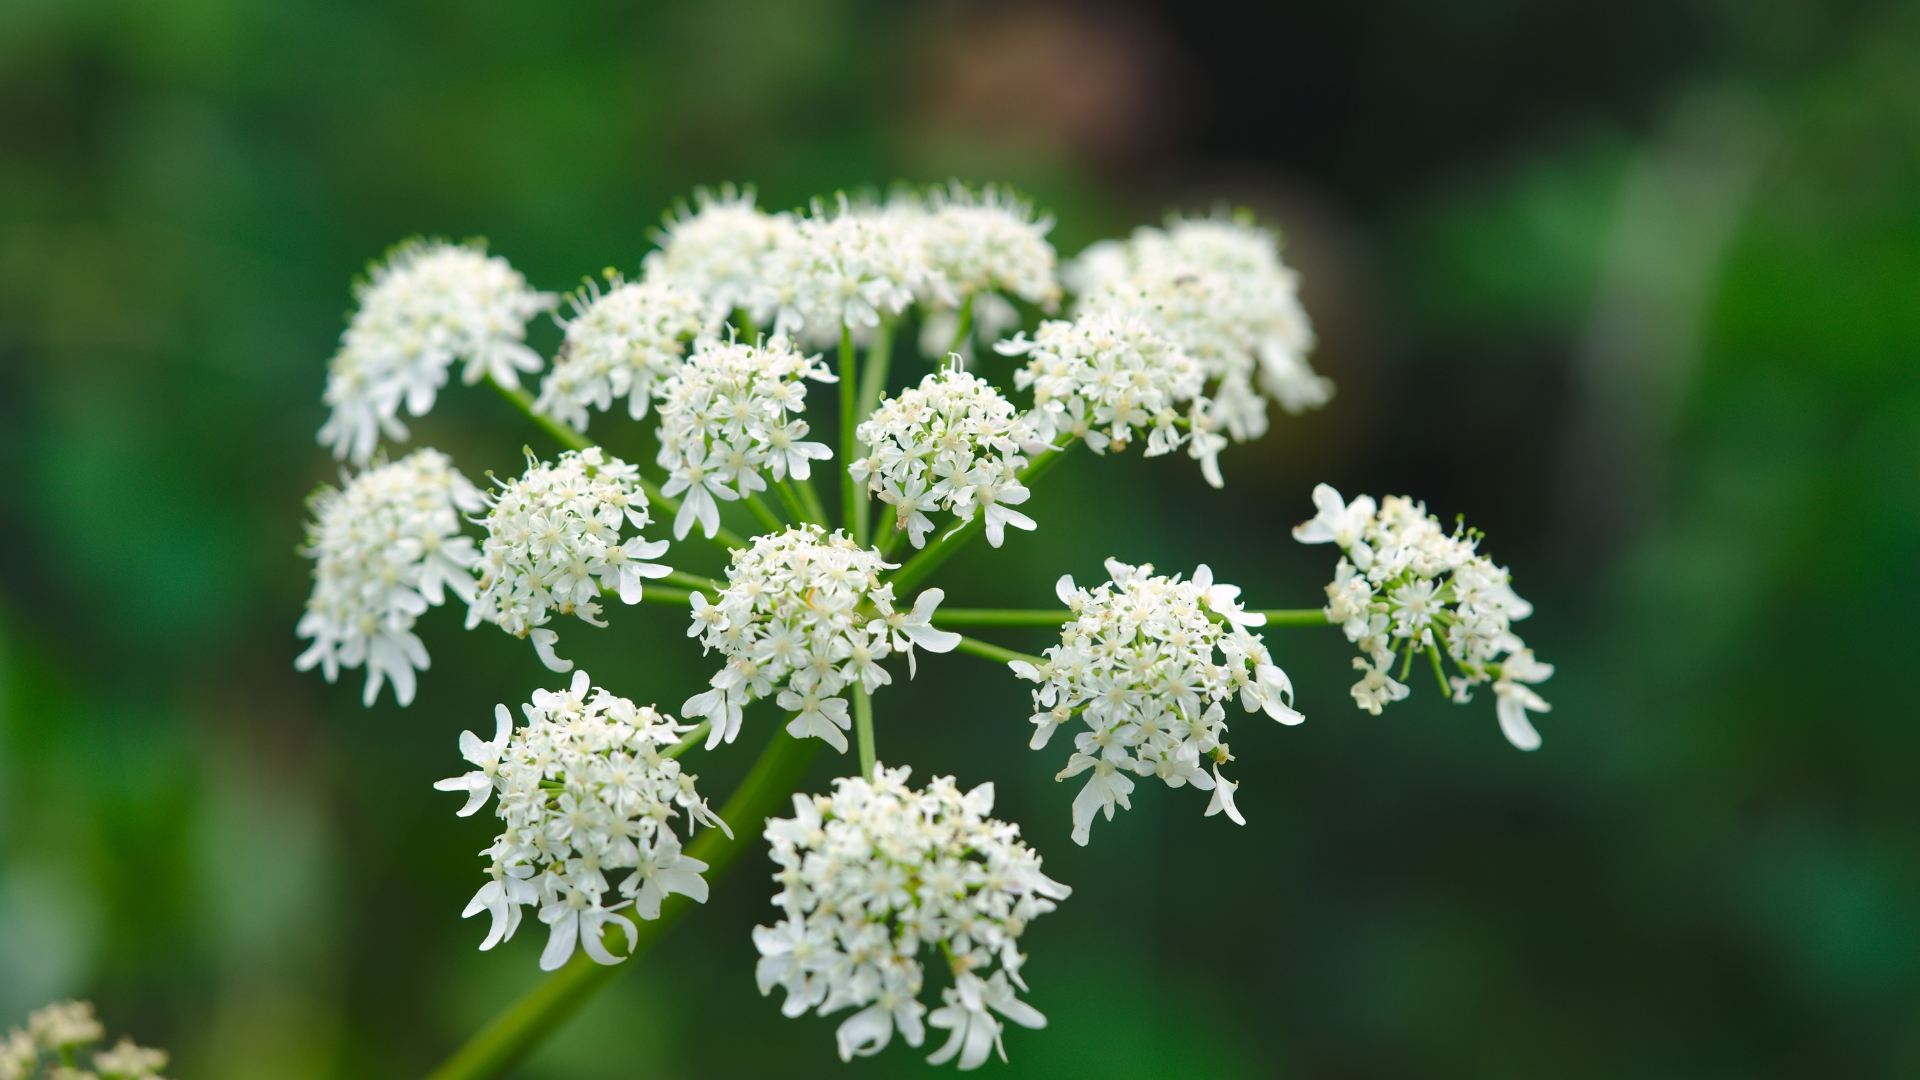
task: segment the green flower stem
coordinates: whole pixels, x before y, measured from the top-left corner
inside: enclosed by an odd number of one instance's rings
[[[711,720],[703,720],[684,735],[681,740],[673,746],[662,752],[660,756],[667,758],[677,758],[706,738],[711,729]]]
[[[972,329],[975,294],[969,294],[963,304],[958,315],[956,333],[948,351],[950,353],[958,353]]]
[[[1033,610],[936,608],[933,615],[934,624],[940,626],[1038,626],[1059,627],[1076,617],[1074,613],[1066,609],[1050,610]]]
[[[1266,627],[1286,626],[1323,626],[1332,625],[1323,609],[1259,609],[1246,612],[1266,616]]]
[[[725,585],[717,580],[677,571],[672,571],[659,580],[686,588],[717,593],[725,589]]]
[[[892,504],[889,510],[883,512],[883,520],[882,533],[878,539],[876,545],[883,559],[891,554],[904,534],[904,530],[899,527],[900,508],[898,504]]]
[[[1024,661],[1037,667],[1046,662],[1044,658],[1011,650],[985,642],[963,636],[956,647],[958,651],[978,656],[1003,663],[1014,661]]]
[[[533,410],[533,396],[525,388],[509,387],[490,377],[489,382],[511,404],[562,446],[575,451],[584,451],[598,445],[584,435]],[[677,514],[680,502],[662,492],[659,486],[642,474],[637,476],[638,484],[646,494],[650,503],[661,507],[667,517]],[[745,547],[745,541],[723,526],[712,539],[717,543],[729,549]]]
[[[431,1074],[428,1080],[489,1080],[506,1072],[567,1021],[586,1002],[626,966],[596,964],[582,951],[498,1016]],[[820,743],[817,739],[796,739],[781,728],[719,813],[733,831],[731,838],[719,829],[704,830],[685,847],[685,854],[708,863],[707,880],[716,882],[734,861],[759,835],[767,816],[780,809],[799,782]],[[638,921],[636,943],[628,956],[639,956],[694,905],[688,897],[676,893],[664,899],[658,919]],[[608,948],[618,953],[626,944],[623,933],[609,925]]]
[[[642,602],[684,607],[690,606],[692,590],[649,584],[643,587]]]
[[[1431,660],[1434,673],[1441,692],[1446,697],[1452,697],[1453,691],[1447,680],[1440,652],[1436,646],[1431,645],[1426,649]]]
[[[857,366],[850,328],[843,324],[838,355],[839,400],[841,435],[838,466],[842,482],[841,518],[843,526],[856,543],[865,547],[864,522],[856,512],[858,506],[858,487],[848,468],[856,455],[857,404],[856,400]]]
[[[823,521],[815,520],[790,478],[774,482],[773,487],[791,518],[797,521],[808,522],[825,525]]]
[[[934,540],[894,573],[889,580],[894,587],[896,596],[902,596],[936,569],[976,535],[985,529],[985,513],[976,513],[973,518]],[[1022,484],[1029,487],[1063,458],[1074,444],[1070,442],[1064,446],[1044,453],[1022,470],[1018,478]]]
[[[855,730],[862,777],[871,780],[875,773],[876,750],[871,697],[860,682],[855,682],[852,686]]]
[[[758,493],[750,491],[744,496],[747,507],[757,520],[771,532],[783,532],[787,526],[760,497]]]
[[[817,490],[810,479],[793,482],[806,511],[805,515],[806,519],[823,528],[828,528],[830,520]]]
[[[882,317],[862,368],[855,416],[855,429],[870,416],[885,391],[896,327],[892,318]],[[870,494],[865,484],[855,484],[853,492],[854,506],[853,519],[858,541],[864,545],[871,540]],[[841,467],[848,468],[864,451],[856,439]]]

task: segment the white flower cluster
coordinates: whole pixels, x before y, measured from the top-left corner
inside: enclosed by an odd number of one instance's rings
[[[696,210],[681,205],[659,234],[660,249],[648,254],[643,263],[646,281],[668,283],[704,298],[708,320],[721,320],[737,309],[745,309],[756,322],[765,325],[773,308],[760,308],[768,260],[789,238],[795,227],[791,214],[770,215],[757,208],[753,189],[738,191],[728,184],[717,194],[702,188],[695,192]]]
[[[591,280],[583,293],[570,298],[576,317],[565,321],[565,339],[552,369],[544,378],[534,410],[585,432],[591,406],[605,412],[616,398],[628,398],[629,416],[637,420],[646,416],[654,389],[680,366],[687,343],[711,327],[704,296],[666,281],[625,282],[617,275],[609,277],[610,290],[603,295]]]
[[[1509,572],[1476,551],[1481,535],[1462,526],[1449,535],[1423,505],[1404,497],[1388,496],[1378,505],[1367,495],[1346,503],[1335,489],[1322,483],[1313,492],[1317,516],[1293,529],[1294,538],[1306,544],[1333,542],[1344,552],[1329,586],[1327,614],[1365,654],[1353,662],[1364,675],[1351,689],[1358,706],[1378,716],[1385,704],[1407,697],[1406,674],[1417,652],[1427,652],[1437,675],[1445,679],[1441,647],[1461,672],[1445,682],[1454,702],[1469,702],[1472,688],[1491,681],[1496,695],[1496,711],[1504,735],[1519,750],[1536,750],[1542,741],[1526,714],[1551,708],[1530,686],[1552,677],[1554,666],[1540,662],[1511,629],[1512,622],[1529,617],[1533,607],[1512,591]],[[1390,673],[1397,655],[1404,655],[1400,680]]]
[[[712,720],[708,748],[737,737],[745,704],[777,693],[778,706],[795,714],[786,727],[795,737],[817,736],[844,754],[851,720],[843,693],[853,683],[870,693],[893,680],[879,662],[896,651],[907,652],[911,673],[915,646],[946,653],[957,645],[961,635],[933,629],[930,618],[945,594],[936,588],[921,592],[911,612],[895,611],[892,585],[880,583],[881,572],[889,567],[875,550],[860,548],[839,531],[828,536],[819,526],[803,525],[756,538],[750,547],[734,551],[727,586],[712,605],[697,591],[692,596],[693,618],[687,636],[700,638],[704,649],[720,651],[727,664],[709,680],[711,689],[687,700],[682,713]]]
[[[1026,502],[1030,492],[1018,479],[1027,462],[1019,450],[1032,436],[1017,409],[991,384],[961,370],[945,369],[925,376],[919,385],[881,403],[856,432],[870,453],[850,466],[853,478],[881,500],[896,507],[896,528],[906,531],[914,547],[921,548],[933,526],[928,511],[947,510],[964,523],[982,512],[989,544],[1001,547],[1006,526],[1033,531],[1036,522],[1010,507]]]
[[[1070,575],[1061,577],[1055,591],[1075,617],[1061,628],[1061,644],[1045,650],[1045,663],[1010,662],[1017,676],[1043,685],[1032,694],[1036,710],[1031,748],[1043,749],[1056,729],[1078,715],[1088,729],[1076,735],[1074,752],[1057,780],[1093,771],[1072,805],[1073,841],[1085,846],[1096,814],[1103,810],[1111,821],[1116,804],[1127,809],[1134,784],[1129,774],[1160,777],[1170,788],[1188,784],[1214,793],[1204,815],[1224,812],[1237,823],[1245,824],[1232,799],[1237,783],[1220,776],[1219,765],[1229,759],[1223,703],[1237,694],[1247,712],[1263,711],[1284,724],[1297,724],[1304,718],[1290,706],[1292,686],[1259,637],[1246,628],[1265,624],[1265,615],[1245,613],[1237,601],[1238,587],[1214,583],[1210,569],[1201,564],[1190,581],[1153,575],[1152,565],[1130,566],[1111,559],[1105,563],[1112,580],[1091,591],[1076,588]]]
[[[659,388],[658,464],[669,474],[663,493],[683,498],[672,529],[677,540],[685,538],[697,520],[710,539],[719,529],[718,500],[736,500],[767,489],[763,468],[779,481],[790,475],[798,481],[810,478],[810,461],[830,459],[832,451],[823,443],[804,441],[810,427],[795,415],[805,409],[806,379],[833,383],[837,378],[815,357],[803,356],[786,337],[776,336],[759,344],[706,342]]]
[[[939,1065],[958,1056],[961,1070],[979,1067],[993,1049],[1005,1060],[1001,1023],[994,1012],[1028,1028],[1043,1028],[1046,1018],[1014,993],[1026,989],[1016,942],[1033,918],[1051,911],[1071,890],[1042,874],[1040,857],[1018,839],[1019,826],[990,819],[995,793],[989,783],[962,794],[951,777],[935,778],[923,792],[906,786],[910,770],[876,768],[876,779],[837,778],[833,796],[794,795],[795,817],[770,820],[765,832],[783,889],[773,899],[786,916],[773,927],[755,927],[753,938],[761,956],[755,975],[763,995],[779,985],[786,991],[782,1011],[791,1018],[817,1006],[819,1016],[859,1007],[835,1032],[842,1060],[879,1053],[896,1030],[917,1048],[924,1039],[921,950],[937,947],[948,960],[956,984],[942,991],[943,1006],[924,1017],[927,1024],[952,1032],[944,1046],[927,1060]]]
[[[475,586],[469,572],[478,560],[471,537],[460,535],[461,513],[478,511],[484,506],[482,494],[438,451],[422,448],[398,462],[376,465],[345,482],[344,490],[323,486],[308,502],[314,516],[303,553],[316,560],[315,584],[295,633],[313,642],[295,661],[302,672],[319,665],[329,683],[335,681],[341,668],[367,667],[363,701],[371,707],[385,679],[391,681],[399,705],[410,705],[416,690],[415,671],[429,668],[428,652],[412,630],[418,616],[443,602],[447,588],[471,605]]]
[[[523,710],[528,725],[516,729],[506,705],[496,706],[496,739],[486,743],[469,730],[459,739],[463,756],[476,770],[435,784],[436,789],[469,793],[459,816],[471,816],[497,792],[496,814],[507,824],[498,839],[480,854],[490,859],[489,878],[465,909],[463,918],[488,911],[493,925],[480,947],[484,951],[511,937],[521,921],[521,906],[535,906],[551,932],[540,962],[543,970],[555,970],[570,958],[577,943],[601,965],[619,962],[602,941],[608,923],[622,928],[632,948],[637,928],[619,911],[630,906],[640,919],[657,919],[663,898],[677,892],[704,904],[708,894],[704,862],[686,855],[670,823],[684,810],[689,838],[696,824],[730,830],[697,793],[694,776],[683,771],[673,752],[689,726],[595,686],[583,670],[565,691],[536,690]],[[610,871],[633,869],[618,886],[619,901],[607,906]]]
[[[165,1051],[141,1047],[125,1036],[112,1048],[93,1053],[91,1070],[73,1067],[78,1050],[103,1038],[104,1030],[90,1002],[68,1001],[53,1003],[30,1014],[26,1030],[14,1027],[0,1043],[0,1080],[28,1080],[39,1075],[51,1080],[162,1080],[158,1072],[167,1065],[169,1055]]]
[[[883,202],[853,201],[841,193],[832,209],[816,198],[808,214],[794,218],[768,259],[752,308],[757,312],[771,312],[776,333],[805,336],[809,341],[825,344],[838,341],[843,328],[877,328],[883,316],[896,316],[933,287],[935,276],[928,258],[924,209],[914,200],[903,198]]]
[[[1015,387],[1034,391],[1034,409],[1029,418],[1037,439],[1051,444],[1060,434],[1083,439],[1097,453],[1124,450],[1141,432],[1147,434],[1146,456],[1159,456],[1187,443],[1189,456],[1200,462],[1209,484],[1222,486],[1217,459],[1227,440],[1214,431],[1206,397],[1200,397],[1204,379],[1199,363],[1137,313],[1119,307],[1092,310],[1071,321],[1044,321],[1029,340],[1023,332],[994,346],[1003,355],[1026,355],[1028,363],[1015,373]]]
[[[1274,395],[1290,414],[1324,405],[1332,397],[1332,382],[1314,373],[1306,358],[1315,339],[1297,294],[1297,274],[1280,260],[1277,237],[1245,217],[1173,220],[1165,230],[1142,226],[1128,241],[1105,241],[1092,245],[1063,272],[1077,293],[1079,313],[1115,308],[1138,313],[1200,362],[1210,386],[1208,414],[1237,441],[1257,438],[1267,430],[1266,402],[1254,385]]]
[[[479,593],[469,607],[468,628],[491,621],[515,636],[530,638],[544,664],[553,671],[569,671],[573,665],[553,652],[557,633],[544,627],[553,613],[574,614],[591,625],[602,626],[597,599],[603,591],[617,592],[624,604],[642,600],[642,579],[664,577],[671,569],[650,561],[666,553],[668,541],[646,541],[638,532],[650,523],[646,496],[636,483],[637,467],[605,455],[599,447],[562,453],[554,466],[530,458],[524,476],[501,484],[484,520],[488,535],[481,548]],[[635,534],[622,542],[620,532],[625,524],[633,525]]]
[[[539,356],[524,344],[525,324],[533,317],[556,306],[557,296],[529,289],[525,280],[504,258],[487,256],[482,247],[412,240],[395,248],[384,265],[372,268],[370,281],[355,288],[360,305],[330,362],[324,400],[333,411],[317,437],[339,457],[363,464],[370,460],[382,433],[399,442],[408,436],[397,415],[402,401],[415,417],[429,411],[453,361],[465,360],[464,381],[470,385],[488,377],[517,388],[519,372],[535,372],[543,365]]]

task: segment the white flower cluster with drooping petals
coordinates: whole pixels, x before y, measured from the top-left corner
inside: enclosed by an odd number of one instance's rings
[[[763,469],[777,482],[789,476],[801,481],[810,478],[811,461],[830,459],[833,453],[825,444],[804,440],[810,427],[796,415],[805,409],[806,379],[832,383],[838,379],[817,358],[802,355],[787,337],[777,336],[757,344],[706,341],[659,389],[658,463],[669,475],[662,492],[683,499],[673,525],[674,539],[685,539],[696,520],[710,539],[719,532],[718,500],[733,501],[767,489]]]
[[[667,552],[668,541],[648,541],[638,532],[650,523],[647,498],[637,483],[637,467],[608,456],[597,446],[583,451],[565,451],[552,466],[530,456],[524,476],[501,483],[484,520],[488,534],[481,548],[479,592],[469,607],[468,628],[491,621],[513,635],[531,639],[543,663],[553,671],[571,671],[572,663],[555,655],[556,631],[544,628],[553,613],[574,614],[591,625],[600,626],[598,598],[603,591],[615,591],[626,605],[641,602],[643,579],[666,576],[671,568],[651,562]],[[619,533],[625,524],[633,525],[635,534],[623,541]]]
[[[1105,564],[1112,580],[1090,591],[1076,588],[1070,575],[1060,578],[1055,591],[1075,617],[1061,628],[1061,644],[1046,649],[1044,665],[1015,660],[1009,665],[1019,677],[1043,684],[1033,694],[1036,728],[1030,747],[1043,749],[1056,729],[1077,715],[1089,729],[1076,735],[1074,752],[1057,780],[1093,771],[1072,804],[1073,840],[1085,846],[1096,813],[1129,807],[1134,775],[1159,777],[1171,788],[1189,784],[1215,793],[1204,815],[1225,812],[1235,823],[1245,823],[1232,798],[1238,784],[1221,776],[1218,765],[1232,759],[1225,742],[1225,702],[1237,694],[1247,712],[1263,711],[1284,724],[1297,724],[1304,718],[1291,707],[1292,685],[1251,626],[1264,625],[1265,616],[1242,611],[1238,587],[1214,583],[1209,567],[1200,565],[1191,580],[1153,575],[1152,565],[1130,566],[1109,558]]]
[[[1216,217],[1171,220],[1165,230],[1143,226],[1127,241],[1103,241],[1090,246],[1063,273],[1078,294],[1076,312],[1118,308],[1139,313],[1201,363],[1210,386],[1208,414],[1238,442],[1258,437],[1267,431],[1266,401],[1260,390],[1273,394],[1290,414],[1322,406],[1331,398],[1333,383],[1314,373],[1306,358],[1315,340],[1297,292],[1297,274],[1280,259],[1277,236],[1243,216]]]
[[[882,316],[895,317],[941,282],[928,260],[924,208],[914,199],[903,197],[882,202],[854,201],[841,193],[832,209],[816,198],[808,214],[792,219],[792,230],[784,232],[764,264],[763,276],[750,308],[755,312],[772,313],[774,332],[796,336],[821,345],[839,341],[843,327],[854,329],[879,327]]]
[[[670,823],[684,810],[688,839],[697,824],[732,832],[697,793],[694,776],[683,771],[672,750],[692,727],[598,687],[581,670],[565,691],[536,690],[523,710],[528,724],[516,729],[507,707],[496,705],[496,739],[486,743],[470,731],[462,732],[459,747],[475,771],[435,783],[436,790],[468,792],[460,817],[474,814],[497,792],[496,814],[506,823],[503,833],[482,854],[490,859],[489,881],[476,893],[462,917],[489,912],[493,923],[480,948],[485,951],[514,935],[526,906],[535,906],[551,933],[539,965],[551,971],[566,963],[578,943],[598,964],[614,964],[622,960],[607,950],[602,937],[608,923],[622,928],[632,948],[637,928],[619,911],[630,905],[639,919],[657,919],[664,897],[677,892],[703,904],[707,900],[706,863],[686,855]],[[618,887],[619,902],[607,906],[610,872],[630,868]]]
[[[1200,395],[1204,379],[1200,364],[1136,312],[1117,307],[1092,310],[1071,321],[1051,320],[1042,323],[1029,340],[1023,332],[994,346],[1003,355],[1026,355],[1027,365],[1015,372],[1015,387],[1034,391],[1034,408],[1028,419],[1038,440],[1052,444],[1060,434],[1083,439],[1094,452],[1122,451],[1143,432],[1147,437],[1146,457],[1168,453],[1187,443],[1189,456],[1201,462],[1204,475],[1213,486],[1222,486],[1216,457],[1227,441],[1213,430],[1206,399]]]
[[[839,778],[832,796],[794,795],[795,817],[770,820],[765,832],[782,890],[773,899],[786,916],[772,927],[756,927],[752,936],[761,956],[755,975],[763,995],[779,985],[785,992],[782,1013],[794,1018],[815,1007],[822,1016],[847,1008],[861,1009],[837,1028],[836,1039],[842,1060],[879,1053],[897,1029],[912,1047],[923,1044],[925,1023],[951,1032],[946,1044],[927,1059],[934,1065],[956,1058],[962,1071],[980,1066],[994,1049],[1005,1059],[1000,1015],[1031,1029],[1045,1026],[1045,1017],[1014,994],[1026,988],[1017,940],[1035,917],[1053,910],[1072,891],[1043,874],[1040,857],[1018,839],[1019,826],[991,819],[995,791],[989,782],[962,794],[951,777],[935,778],[923,792],[907,787],[910,770],[876,767],[876,779]],[[926,948],[940,949],[949,962],[956,984],[942,991],[943,1006],[929,1014],[917,998],[925,977],[919,954]]]
[[[0,1080],[28,1080],[39,1075],[49,1080],[162,1080],[158,1071],[166,1067],[169,1056],[164,1050],[142,1048],[125,1035],[113,1048],[93,1052],[91,1071],[72,1066],[80,1049],[103,1038],[104,1028],[96,1017],[92,1003],[82,1001],[59,1001],[29,1014],[27,1029],[12,1028],[4,1039],[0,1039]]]
[[[933,526],[927,511],[946,510],[965,523],[981,512],[990,545],[1001,547],[1006,526],[1035,530],[1035,521],[1010,507],[1026,502],[1030,493],[1018,478],[1028,461],[1019,451],[1032,436],[1020,412],[991,384],[961,370],[945,369],[926,375],[918,386],[882,402],[856,432],[869,454],[851,465],[852,477],[882,501],[895,506],[895,528],[906,531],[914,548],[921,548]]]
[[[533,410],[585,432],[589,418],[588,406],[607,411],[616,399],[627,397],[629,415],[637,420],[646,416],[655,389],[681,365],[687,343],[712,326],[704,296],[666,281],[624,282],[617,274],[609,277],[610,290],[603,294],[591,280],[583,293],[569,298],[576,317],[565,321],[565,340],[552,368],[545,376]]]
[[[416,690],[415,671],[429,668],[429,654],[411,628],[428,607],[442,605],[448,588],[470,605],[476,592],[470,571],[479,559],[471,538],[460,534],[462,512],[476,512],[484,506],[482,494],[438,451],[423,448],[394,463],[374,465],[346,482],[344,488],[323,487],[308,501],[314,516],[303,553],[316,560],[314,587],[295,632],[313,643],[295,660],[298,671],[320,666],[327,681],[335,681],[341,668],[367,667],[363,701],[371,707],[385,679],[391,681],[398,704],[410,705]]]
[[[746,310],[754,321],[765,325],[774,309],[757,307],[772,253],[788,241],[795,225],[791,214],[768,214],[757,207],[753,188],[737,190],[729,183],[716,193],[704,188],[696,190],[694,210],[682,205],[667,218],[658,238],[660,247],[642,260],[647,281],[670,283],[704,298],[709,319],[721,320],[737,309]]]
[[[933,629],[930,617],[945,595],[939,588],[922,591],[910,612],[895,611],[892,585],[880,582],[881,573],[890,567],[875,550],[858,547],[840,531],[828,536],[819,526],[803,525],[757,537],[750,547],[734,551],[727,586],[711,605],[700,592],[693,593],[690,637],[699,637],[705,650],[719,650],[727,664],[709,680],[711,689],[687,700],[682,714],[711,719],[708,748],[737,737],[745,704],[775,695],[778,706],[795,714],[786,727],[795,737],[817,736],[844,754],[851,721],[843,691],[857,683],[869,694],[893,680],[880,662],[896,651],[905,651],[913,671],[915,646],[944,654],[958,645],[961,635]]]
[[[317,437],[339,457],[363,464],[371,459],[382,434],[398,442],[409,436],[397,415],[402,402],[415,417],[429,412],[454,360],[464,360],[463,381],[471,385],[487,377],[517,388],[518,373],[539,371],[542,359],[524,344],[526,322],[558,303],[555,294],[534,291],[503,257],[488,257],[482,247],[416,240],[400,244],[356,291],[360,305],[343,335],[341,347],[330,362],[324,401],[333,411]]]
[[[1511,589],[1510,572],[1476,550],[1482,535],[1461,525],[1450,535],[1420,502],[1392,495],[1378,503],[1364,495],[1347,504],[1335,489],[1322,483],[1312,493],[1318,514],[1292,531],[1303,544],[1334,542],[1343,552],[1328,592],[1327,614],[1365,654],[1353,661],[1363,677],[1351,689],[1358,706],[1378,716],[1385,704],[1406,698],[1409,688],[1390,673],[1396,658],[1403,659],[1402,679],[1416,652],[1427,651],[1437,674],[1443,674],[1441,647],[1462,673],[1447,680],[1453,701],[1466,704],[1474,687],[1491,681],[1496,694],[1496,711],[1504,736],[1519,750],[1536,750],[1542,741],[1526,714],[1551,708],[1530,686],[1552,677],[1554,666],[1538,661],[1510,626],[1534,610]]]

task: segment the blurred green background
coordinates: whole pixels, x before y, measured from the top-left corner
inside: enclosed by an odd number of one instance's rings
[[[1076,849],[1054,755],[1029,753],[1021,684],[970,657],[940,658],[878,699],[882,759],[989,781],[1074,897],[1026,938],[1044,1032],[1010,1031],[1011,1074],[1218,1077],[1883,1077],[1920,1075],[1920,734],[1910,700],[1920,643],[1920,12],[1913,4],[1616,0],[1117,5],[731,0],[694,5],[8,0],[0,12],[0,1024],[60,994],[93,996],[115,1029],[173,1049],[179,1078],[416,1077],[535,979],[541,926],[488,955],[458,911],[478,883],[489,818],[460,819],[429,783],[457,771],[456,734],[551,680],[524,645],[436,610],[422,621],[434,662],[413,708],[360,708],[358,672],[334,687],[291,669],[309,564],[297,556],[305,493],[336,470],[314,441],[323,371],[363,264],[406,235],[483,236],[545,289],[609,266],[634,271],[662,209],[700,183],[755,182],[771,208],[860,183],[1009,180],[1058,215],[1062,254],[1175,209],[1243,202],[1284,228],[1339,396],[1330,408],[1225,454],[1226,490],[1208,490],[1188,460],[1071,459],[1034,499],[1040,532],[967,553],[935,578],[956,604],[1046,605],[1059,572],[1097,580],[1104,555],[1184,570],[1204,559],[1259,606],[1315,605],[1333,559],[1287,538],[1320,479],[1352,492],[1408,492],[1480,526],[1540,613],[1522,630],[1558,671],[1540,753],[1521,756],[1500,739],[1490,701],[1443,706],[1425,684],[1379,719],[1351,707],[1347,647],[1331,629],[1274,632],[1309,723],[1233,722],[1245,828],[1202,817],[1200,796],[1155,789]],[[755,855],[699,910],[523,1068],[529,1078],[926,1074],[904,1046],[847,1067],[833,1057],[831,1019],[786,1020],[754,990],[748,926],[773,916]],[[644,606],[572,641],[583,666],[616,692],[675,708],[705,671],[668,609]],[[550,445],[495,398],[455,388],[414,432],[477,477]],[[722,793],[756,750],[747,738],[695,766]]]

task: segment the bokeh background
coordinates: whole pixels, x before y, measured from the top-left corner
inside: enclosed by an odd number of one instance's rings
[[[436,610],[422,621],[434,662],[413,708],[360,708],[358,673],[334,687],[291,669],[309,564],[297,556],[305,493],[337,472],[315,443],[323,369],[364,263],[407,235],[483,236],[545,289],[640,260],[661,210],[702,183],[753,182],[774,209],[846,186],[960,179],[1011,181],[1056,215],[1062,254],[1177,209],[1242,203],[1284,229],[1339,397],[1223,459],[1230,486],[1210,491],[1187,460],[1074,458],[1035,497],[1039,532],[956,560],[937,578],[957,604],[1044,605],[1059,572],[1097,580],[1104,555],[1184,570],[1204,559],[1261,607],[1317,604],[1333,558],[1288,539],[1314,484],[1415,495],[1481,526],[1540,613],[1522,629],[1558,671],[1537,755],[1506,746],[1487,702],[1444,706],[1425,684],[1379,719],[1351,707],[1347,647],[1330,629],[1274,632],[1309,723],[1233,722],[1245,829],[1202,816],[1203,796],[1155,789],[1076,849],[1054,754],[1030,754],[1021,685],[983,662],[954,655],[879,697],[882,758],[999,786],[1001,801],[1076,894],[1029,934],[1033,998],[1053,1026],[1009,1033],[1010,1075],[1138,1077],[1884,1077],[1920,1075],[1920,738],[1911,691],[1920,638],[1920,9],[1868,0],[1046,4],[727,0],[699,4],[10,0],[0,24],[0,1025],[57,995],[93,996],[114,1028],[172,1048],[180,1078],[417,1077],[535,978],[542,927],[481,955],[482,926],[458,920],[491,832],[428,785],[459,770],[454,738],[551,679],[524,645]],[[907,1048],[843,1067],[827,1019],[787,1020],[753,989],[749,925],[772,917],[755,855],[714,896],[521,1069],[529,1078],[926,1075]],[[572,646],[600,683],[673,708],[704,673],[669,609],[643,606]],[[477,476],[552,446],[494,397],[455,388],[414,432]],[[755,751],[750,739],[698,761],[705,788],[724,793]]]

